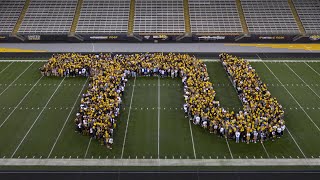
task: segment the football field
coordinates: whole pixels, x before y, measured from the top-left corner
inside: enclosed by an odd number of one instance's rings
[[[28,61],[20,62],[7,60],[0,62],[0,158],[5,159],[160,159],[184,160],[189,159],[313,159],[320,159],[320,146],[318,138],[320,134],[320,61],[302,60],[298,61],[294,60],[258,60],[250,63],[256,70],[263,82],[267,84],[272,95],[276,97],[285,110],[285,118],[287,129],[283,137],[273,142],[268,141],[263,144],[259,143],[241,143],[237,144],[232,140],[221,138],[194,124],[184,117],[183,106],[183,88],[180,78],[139,77],[129,79],[124,94],[120,117],[115,132],[113,149],[109,150],[98,141],[75,132],[75,115],[79,109],[81,95],[86,91],[89,80],[83,77],[71,77],[67,78],[53,77],[42,77],[39,68],[46,62],[42,61]],[[207,60],[206,64],[210,78],[217,93],[216,99],[220,101],[221,106],[236,112],[242,109],[241,103],[227,75],[220,62]]]

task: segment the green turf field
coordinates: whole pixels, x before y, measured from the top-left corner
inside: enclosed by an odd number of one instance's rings
[[[233,141],[227,141],[189,122],[185,117],[182,109],[183,101],[183,90],[181,86],[181,79],[150,77],[139,77],[135,79],[130,79],[126,87],[119,123],[115,133],[113,150],[109,150],[94,139],[76,133],[73,120],[79,108],[81,93],[86,90],[87,79],[79,77],[75,78],[42,77],[38,69],[44,62],[7,62],[0,62],[0,158],[59,158],[129,159],[230,159],[293,158],[320,158],[320,145],[317,139],[320,134],[320,62],[252,62],[252,64],[262,79],[268,86],[273,96],[277,97],[285,109],[285,117],[287,128],[284,137],[275,141],[248,145],[244,143],[237,144]],[[217,94],[217,98],[223,107],[237,111],[241,109],[241,104],[220,62],[206,62],[209,74]]]

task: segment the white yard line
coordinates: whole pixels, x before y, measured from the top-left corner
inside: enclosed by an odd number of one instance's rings
[[[10,89],[10,86],[24,74],[33,64],[32,62],[21,74],[10,83],[10,85],[5,88],[0,94],[0,97],[9,87]]]
[[[308,88],[320,99],[320,97],[307,83],[293,70],[288,64],[284,63],[299,79],[304,83],[305,83]]]
[[[308,158],[306,156],[298,144],[295,139],[290,132],[287,126],[286,129],[291,137],[298,148],[304,157],[304,158]]]
[[[47,157],[47,158],[51,158],[50,157],[62,133],[67,122],[70,117],[70,116],[74,109],[76,104],[77,104],[78,101],[81,96],[82,91],[83,93],[84,88],[86,85],[89,79],[88,77],[87,79],[83,85],[83,86],[78,95],[68,115],[58,135]]]
[[[137,166],[141,167],[156,166],[220,166],[320,166],[320,158],[296,159],[284,159],[280,158],[276,159],[18,159],[0,159],[0,165],[3,166],[67,166],[130,166]]]
[[[160,107],[161,109],[160,102],[160,76],[158,76],[158,159],[160,159]]]
[[[12,152],[11,158],[13,158],[15,154],[20,147],[21,145],[24,141],[27,136],[33,127],[40,117],[47,106],[53,97],[56,93],[59,88],[64,80],[65,80],[65,77],[64,77],[53,93],[45,105],[41,112],[40,112],[35,120],[27,132],[23,138],[20,142],[19,144],[13,153]]]
[[[263,62],[263,63],[272,74],[278,81],[288,93],[298,105],[301,109],[304,112],[311,122],[312,122],[319,132],[320,132],[320,129],[310,116],[308,114],[300,104],[290,92],[284,85],[280,80],[273,72],[266,64],[266,63]]]
[[[268,158],[270,158],[269,154],[265,147],[263,143],[261,143],[264,150]]]
[[[228,142],[227,138],[225,138],[229,151],[231,157],[233,160],[233,155],[230,147]]]
[[[320,76],[320,73],[318,72],[308,64],[305,62],[306,65],[311,69],[319,76]]]
[[[20,101],[14,108],[11,112],[1,124],[0,127],[1,128],[11,116],[24,100],[34,88],[43,77],[42,75],[37,81],[29,90],[25,95]]]
[[[3,72],[14,63],[12,62],[6,66],[0,73],[1,74]]]
[[[85,160],[86,157],[88,152],[92,139],[92,137],[91,137],[88,144],[84,157]]]
[[[123,158],[124,150],[126,141],[126,137],[128,128],[128,124],[129,124],[130,117],[132,106],[133,97],[135,88],[136,78],[135,76],[134,81],[133,88],[131,96],[129,110],[127,120],[126,128],[124,138],[122,149],[121,155],[121,159]]]
[[[195,148],[193,135],[192,130],[191,123],[189,119],[186,120],[190,123],[189,124],[190,131],[192,143],[193,148],[194,158],[197,159]]]

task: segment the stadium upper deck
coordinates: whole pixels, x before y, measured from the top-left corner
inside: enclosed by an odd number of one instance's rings
[[[77,40],[125,40],[129,37],[135,40],[143,41],[154,40],[180,40],[184,39],[197,40],[227,40],[236,41],[250,37],[256,40],[286,40],[295,41],[305,37],[311,40],[319,40],[320,28],[320,0],[210,0],[0,0],[0,40],[19,39],[23,41],[48,40],[63,40],[71,37]]]

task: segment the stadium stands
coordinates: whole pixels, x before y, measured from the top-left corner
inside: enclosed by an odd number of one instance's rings
[[[98,33],[96,34],[103,33],[127,33],[128,27],[128,22],[130,6],[130,0],[84,0],[76,32],[79,33]]]
[[[136,0],[135,10],[134,33],[145,34],[182,34],[185,32],[184,11],[183,4],[183,0]]]
[[[320,1],[318,0],[294,0],[294,4],[300,18],[305,29],[307,34],[319,34],[320,32]]]
[[[241,33],[242,29],[239,16],[237,11],[236,2],[235,0],[189,0],[190,19],[191,23],[191,28],[192,32],[197,34],[202,33]]]
[[[68,33],[72,24],[73,19],[77,3],[77,0],[31,0],[30,5],[24,19],[18,32],[23,34],[27,33],[31,33],[44,34],[44,33],[51,34],[59,34]]]
[[[4,37],[12,37],[20,39],[21,41],[33,39],[30,35],[46,35],[59,37],[73,41],[84,41],[90,39],[91,35],[101,35],[101,39],[116,39],[127,40],[126,37],[133,37],[134,40],[143,41],[144,36],[169,37],[163,39],[179,41],[188,37],[196,37],[191,40],[201,40],[196,36],[208,36],[202,39],[216,39],[210,36],[220,35],[222,39],[239,41],[244,38],[246,39],[253,38],[272,40],[275,36],[279,36],[278,40],[292,40],[294,41],[314,35],[313,40],[317,40],[320,33],[320,0],[0,0],[0,33]],[[56,39],[54,38],[40,38],[41,40],[46,39]],[[146,40],[153,40],[153,37]]]
[[[17,22],[21,12],[25,3],[25,0],[3,0],[1,1],[0,2],[0,34],[5,33],[11,33],[13,30],[16,23]]]
[[[258,34],[299,34],[299,30],[291,11],[287,0],[241,0],[242,5],[243,9],[246,19],[250,34]]]

